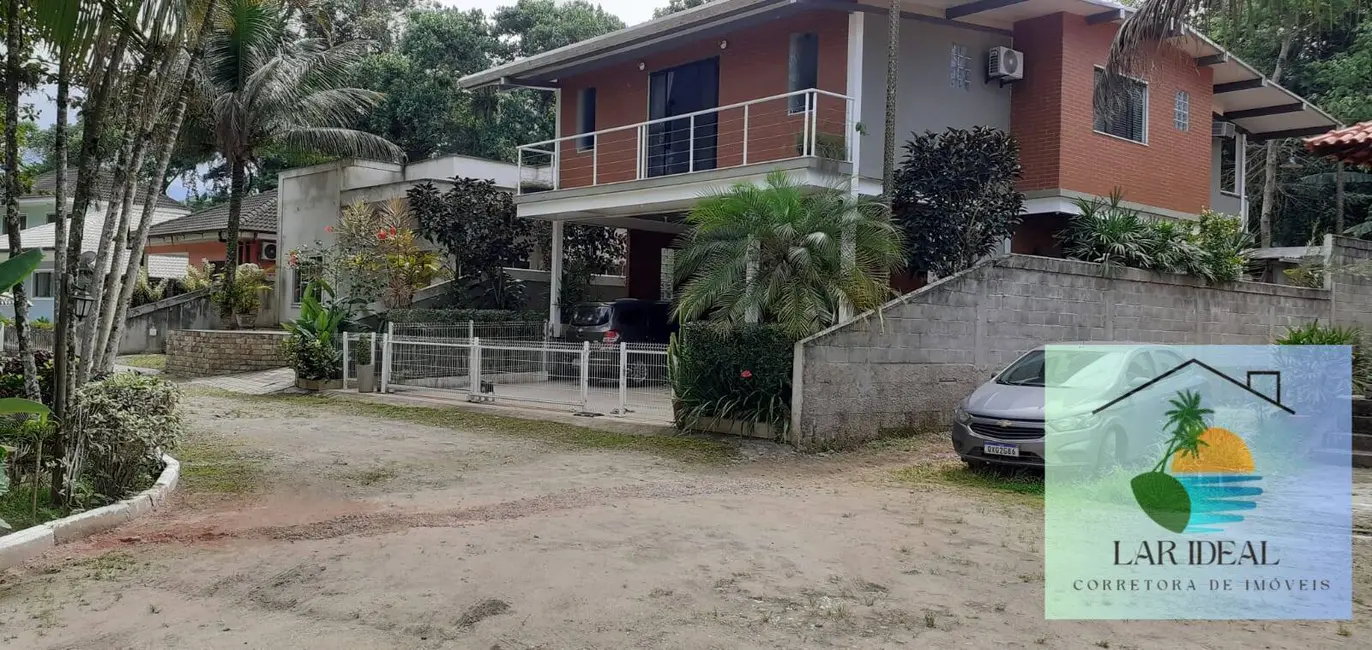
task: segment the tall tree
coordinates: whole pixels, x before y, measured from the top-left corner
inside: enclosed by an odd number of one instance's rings
[[[19,156],[19,110],[21,73],[30,51],[24,44],[25,18],[23,7],[18,0],[7,0],[5,7],[6,51],[4,89],[4,136],[6,225],[11,259],[24,251],[20,235],[24,225],[18,202],[23,190],[21,179],[22,161]],[[30,399],[38,400],[40,396],[36,367],[29,335],[27,292],[22,282],[11,287],[14,316],[14,326],[24,370],[25,395]]]
[[[1264,177],[1259,227],[1260,235],[1259,243],[1263,248],[1272,247],[1272,216],[1274,212],[1277,187],[1278,144],[1274,138],[1265,142]],[[1283,32],[1280,51],[1270,78],[1275,83],[1280,83],[1295,34],[1294,30],[1288,29]]]
[[[670,0],[666,6],[655,9],[653,15],[654,19],[659,18],[688,9],[697,7],[706,4],[712,0]]]
[[[572,0],[559,3],[552,0],[518,0],[514,5],[499,8],[494,13],[494,35],[510,45],[508,55],[514,58],[524,58],[624,28],[625,24],[617,17],[607,12],[598,5],[584,0]]]
[[[231,176],[224,283],[231,285],[235,278],[246,170],[264,148],[275,146],[297,150],[388,160],[401,159],[402,150],[382,137],[350,128],[383,98],[381,93],[347,86],[351,67],[366,53],[367,43],[352,41],[330,46],[318,39],[294,37],[288,25],[289,13],[277,0],[227,0],[223,18],[208,40],[201,80],[219,154],[229,163]]]
[[[899,38],[901,17],[900,0],[890,0],[888,12],[888,51],[885,96],[883,158],[883,193],[888,194],[892,191],[896,169],[896,120],[899,83],[898,77],[899,67]]]

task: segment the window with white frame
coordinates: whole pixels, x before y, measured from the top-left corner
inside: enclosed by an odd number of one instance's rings
[[[971,84],[971,59],[966,45],[955,43],[951,45],[949,68],[949,75],[950,87],[969,91]]]
[[[1178,131],[1186,132],[1189,131],[1190,119],[1190,110],[1189,93],[1184,90],[1177,92],[1174,105],[1174,125]]]
[[[33,274],[33,298],[52,298],[54,294],[53,287],[54,276],[52,271],[38,271]]]
[[[1147,115],[1148,95],[1146,82],[1126,78],[1121,96],[1115,97],[1106,106],[1093,101],[1094,120],[1093,127],[1095,131],[1140,143],[1147,143]],[[1098,67],[1095,72],[1095,83],[1098,88],[1104,72]]]

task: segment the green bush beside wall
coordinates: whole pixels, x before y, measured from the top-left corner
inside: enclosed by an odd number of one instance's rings
[[[676,400],[676,425],[683,429],[698,428],[701,422],[723,419],[770,424],[779,433],[789,425],[791,397],[794,339],[769,325],[749,325],[729,327],[711,323],[686,324],[674,337],[669,352],[670,376]]]

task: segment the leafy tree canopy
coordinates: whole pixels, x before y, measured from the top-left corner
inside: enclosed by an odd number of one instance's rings
[[[969,267],[991,252],[1013,233],[1020,220],[1024,198],[1014,187],[1021,174],[1018,145],[1013,137],[1001,130],[988,127],[976,127],[969,130],[951,128],[942,133],[928,132],[917,134],[904,145],[905,155],[896,172],[891,200],[894,220],[904,233],[907,268],[912,271],[931,271],[941,276],[950,275]]]
[[[675,13],[703,5],[711,0],[669,0],[668,5],[654,10],[654,18],[658,18]]]

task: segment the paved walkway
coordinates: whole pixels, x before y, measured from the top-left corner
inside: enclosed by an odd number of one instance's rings
[[[188,381],[186,385],[215,388],[254,395],[275,393],[293,387],[295,378],[293,370],[288,367],[268,370],[251,372],[232,375],[199,378]]]

